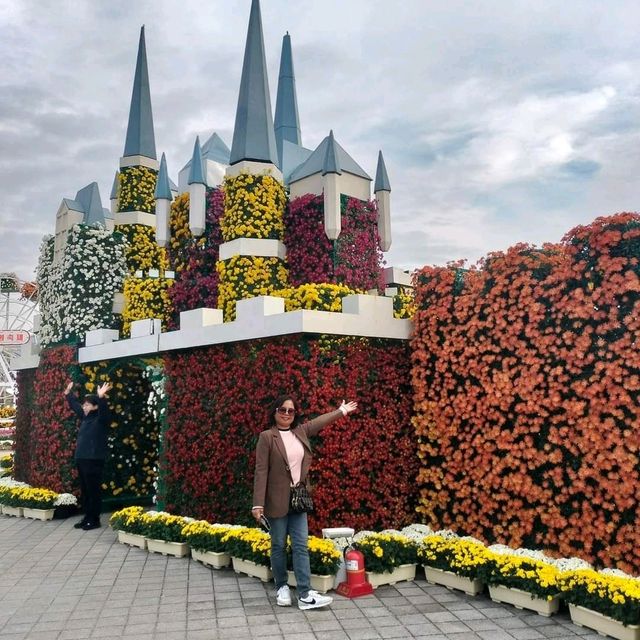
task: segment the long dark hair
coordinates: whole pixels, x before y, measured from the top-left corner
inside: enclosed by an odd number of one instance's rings
[[[278,408],[282,406],[285,401],[289,400],[293,403],[295,410],[295,414],[292,423],[292,428],[296,427],[300,423],[301,417],[299,404],[293,396],[289,394],[284,394],[277,397],[270,405],[268,411],[268,420],[269,427],[275,425],[275,413]]]

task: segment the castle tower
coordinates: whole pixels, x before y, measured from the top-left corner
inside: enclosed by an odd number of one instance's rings
[[[322,183],[324,198],[324,227],[327,237],[332,240],[336,240],[339,237],[341,229],[341,215],[340,198],[339,177],[342,173],[332,129],[330,132],[322,169]]]
[[[378,161],[374,186],[374,190],[378,212],[378,233],[380,240],[380,248],[384,251],[388,251],[391,245],[390,203],[390,196],[391,188],[382,152],[383,151],[379,151]]]
[[[283,154],[283,144],[285,140],[297,146],[301,146],[301,131],[299,119],[294,69],[290,36],[287,32],[283,39],[278,83],[274,126],[279,166],[284,173]]]
[[[162,248],[168,244],[170,236],[170,209],[173,196],[169,179],[165,154],[163,153],[161,159],[159,173],[155,191],[156,209],[156,241]]]
[[[205,229],[206,205],[206,182],[203,167],[203,161],[199,138],[197,136],[194,146],[188,181],[190,198],[189,203],[189,226],[191,231],[195,236],[199,236],[203,234]]]
[[[132,224],[140,224],[155,227],[155,205],[154,194],[159,164],[157,160],[146,51],[144,26],[140,30],[140,35],[131,101],[123,155],[120,160],[120,167],[117,225]],[[133,182],[137,183],[138,188],[133,187]]]

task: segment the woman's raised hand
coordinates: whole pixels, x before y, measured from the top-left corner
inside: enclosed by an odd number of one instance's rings
[[[339,409],[343,414],[345,416],[353,412],[357,409],[357,402],[351,401],[347,403],[344,399],[339,408]]]
[[[65,389],[64,394],[64,395],[68,395],[72,390],[74,385],[74,382],[73,381],[69,381]]]
[[[100,386],[97,391],[97,394],[99,398],[103,398],[112,388],[112,384],[108,382],[106,382]]]

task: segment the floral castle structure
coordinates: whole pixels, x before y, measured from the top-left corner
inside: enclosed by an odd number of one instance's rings
[[[382,267],[382,252],[391,247],[390,183],[381,151],[374,181],[329,133],[314,150],[302,146],[290,35],[284,35],[274,121],[271,109],[259,1],[252,1],[231,150],[215,132],[202,145],[197,137],[191,158],[178,173],[178,186],[170,180],[165,154],[158,160],[155,142],[144,27],[141,31],[124,152],[113,182],[109,209],[103,207],[96,182],[82,188],[74,199],[63,198],[56,217],[56,236],[44,240],[38,273],[42,297],[37,339],[15,364],[27,388],[47,371],[63,369],[89,390],[103,377],[115,381],[112,450],[105,487],[114,496],[134,499],[157,493],[162,503],[181,510],[184,497],[193,512],[218,516],[220,509],[239,510],[241,499],[229,500],[228,491],[248,497],[255,435],[266,425],[263,411],[269,399],[284,391],[298,393],[308,413],[322,412],[344,396],[358,396],[363,405],[391,404],[408,377],[389,387],[371,384],[381,366],[408,368],[406,346],[410,331],[410,277],[398,269]],[[17,473],[32,479],[52,472],[62,486],[72,482],[71,449],[54,461],[28,443],[37,441],[32,430],[47,429],[44,416],[34,419],[18,456]],[[172,407],[172,398],[204,394],[202,420],[189,441],[173,446],[173,433],[180,442],[188,431]],[[181,449],[221,438],[208,453],[219,458],[219,469],[203,483],[201,459],[188,464]],[[398,513],[409,510],[410,495],[401,497],[405,474],[396,464],[411,453],[400,445],[400,459],[387,448],[384,457],[390,483],[397,482]],[[189,381],[190,390],[179,388],[186,379],[180,369],[193,370],[195,363],[178,365],[185,355],[211,363],[214,378]],[[54,399],[51,408],[62,426],[59,447],[71,444],[71,425]],[[220,459],[220,449],[231,426],[245,432]],[[238,408],[246,424],[227,424],[227,404]],[[238,370],[234,376],[218,379],[217,358]],[[409,433],[408,411],[390,431]],[[321,518],[330,512],[331,491],[327,491],[318,513]],[[357,490],[366,495],[370,481]],[[349,373],[348,359],[359,368]],[[402,354],[394,365],[394,350]],[[256,369],[255,358],[266,360]],[[400,403],[409,406],[409,393]]]

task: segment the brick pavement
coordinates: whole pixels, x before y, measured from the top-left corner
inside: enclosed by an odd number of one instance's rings
[[[471,597],[426,583],[425,578],[376,589],[373,595],[349,601],[337,595],[331,608],[307,611],[276,607],[272,586],[228,570],[213,571],[189,559],[169,558],[118,544],[114,532],[107,528],[86,532],[72,528],[76,520],[58,520],[45,523],[0,515],[0,639],[5,640],[82,640],[92,638],[125,638],[133,640],[206,640],[255,638],[297,640],[365,640],[377,638],[422,638],[433,640],[589,640],[598,636],[572,624],[566,612],[549,619],[492,602],[486,595]]]

